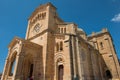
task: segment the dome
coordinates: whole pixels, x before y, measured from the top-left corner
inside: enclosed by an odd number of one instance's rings
[[[86,34],[83,29],[79,28],[77,30],[78,35],[79,35],[84,39],[86,40],[87,39]]]
[[[79,28],[78,27],[78,32],[82,32],[85,33],[83,29]]]

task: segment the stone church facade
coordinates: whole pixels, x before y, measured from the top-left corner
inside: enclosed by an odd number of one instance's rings
[[[5,64],[2,77],[1,80],[28,80],[31,78],[34,80],[120,80],[120,67],[116,53],[114,47],[111,36],[108,30],[107,29],[103,29],[103,30],[97,33],[91,33],[93,34],[87,36],[85,32],[81,29],[74,23],[68,23],[63,21],[58,15],[56,11],[56,7],[50,3],[48,3],[40,6],[34,11],[30,17],[29,17],[27,30],[25,39],[23,39],[16,37],[12,40],[8,47],[9,49],[8,55]]]

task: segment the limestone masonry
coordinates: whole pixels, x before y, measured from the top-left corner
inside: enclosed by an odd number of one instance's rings
[[[25,39],[23,39],[16,37],[12,40],[8,47],[9,49],[8,56],[6,60],[1,80],[120,80],[120,66],[114,47],[111,35],[107,29],[104,29],[99,32],[95,33],[90,34],[92,35],[87,36],[85,32],[81,29],[74,23],[68,23],[63,21],[58,15],[56,11],[56,7],[50,3],[48,3],[40,6],[34,11],[30,17],[29,17],[27,30]]]

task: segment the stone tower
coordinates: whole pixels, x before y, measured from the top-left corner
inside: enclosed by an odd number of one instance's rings
[[[45,78],[53,79],[54,76],[55,75],[50,72],[54,72],[54,50],[55,40],[54,35],[56,28],[55,20],[56,12],[56,8],[50,3],[46,3],[48,4],[42,5],[35,10],[30,17],[28,23],[29,21],[28,26],[26,37],[26,40],[30,40],[28,41],[41,45],[43,48],[42,56],[43,62],[43,73],[42,71],[43,77],[46,80],[48,80]]]
[[[99,50],[99,51],[103,58],[108,68],[108,70],[106,70],[106,75],[108,75],[108,77],[113,77],[111,78],[116,79],[120,77],[120,68],[118,60],[115,49],[114,48],[113,42],[112,38],[110,34],[106,28],[104,28],[101,32],[95,33],[94,32],[91,34],[92,35],[88,37],[89,42],[93,44],[91,45],[94,45],[97,50]]]
[[[55,15],[56,17],[56,8],[50,3],[46,3],[48,4],[41,5],[35,10],[29,18],[28,23],[28,25],[26,35],[26,39],[21,39],[17,37],[14,38],[8,47],[9,47],[9,52],[4,69],[3,76],[2,75],[2,80],[26,80],[29,78],[34,77],[34,80],[53,80],[54,76],[54,49],[55,41],[54,34],[56,30]]]

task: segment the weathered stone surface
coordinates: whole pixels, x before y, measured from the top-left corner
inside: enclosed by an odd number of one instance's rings
[[[29,78],[33,78],[33,80],[119,80],[120,78],[120,68],[113,44],[110,34],[106,29],[104,29],[99,33],[93,33],[92,35],[88,36],[86,34],[83,30],[78,28],[78,26],[74,23],[67,23],[60,19],[56,12],[56,8],[50,3],[49,3],[42,5],[36,9],[30,17],[28,21],[28,26],[26,34],[26,40],[15,37],[12,41],[9,46],[9,50],[4,69],[1,80],[28,80]]]

